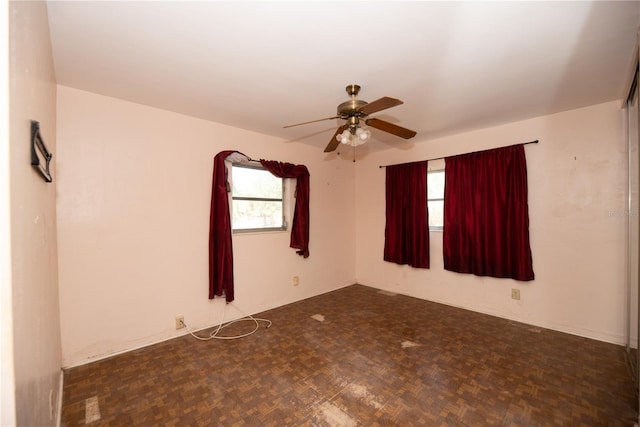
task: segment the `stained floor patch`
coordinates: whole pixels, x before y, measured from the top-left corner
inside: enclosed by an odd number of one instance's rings
[[[310,317],[318,321],[323,322],[325,321],[325,317],[323,315],[319,314],[315,314]]]
[[[357,424],[353,418],[336,406],[329,402],[323,402],[314,417],[315,418],[314,422],[320,425],[324,425],[346,427],[356,426]]]
[[[376,398],[365,386],[353,383],[346,386],[346,392],[351,396],[362,401],[369,406],[379,410],[383,405],[379,402],[378,402]]]
[[[100,420],[101,417],[99,407],[98,399],[97,395],[92,397],[85,400],[85,423],[89,423]]]
[[[407,348],[418,347],[422,345],[408,340],[406,340],[401,343],[402,348]]]

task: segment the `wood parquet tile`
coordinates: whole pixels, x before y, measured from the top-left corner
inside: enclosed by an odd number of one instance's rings
[[[262,328],[246,339],[199,342],[189,335],[64,371],[62,426],[503,426],[632,426],[637,414],[636,394],[622,347],[531,326],[405,296],[388,294],[359,284],[268,311],[256,316],[272,320],[270,329]],[[86,400],[97,396],[100,419],[87,423]],[[253,324],[241,322],[229,328],[228,334],[253,329]],[[324,322],[310,317],[318,314],[324,315]]]

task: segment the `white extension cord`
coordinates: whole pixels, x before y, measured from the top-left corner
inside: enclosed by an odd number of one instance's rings
[[[254,318],[253,316],[244,314],[237,306],[236,308],[245,317],[234,320],[224,324],[224,319],[226,310],[226,306],[231,303],[226,303],[222,312],[222,317],[218,327],[207,336],[202,337],[197,335],[189,329],[188,332],[195,338],[202,341],[207,341],[213,339],[230,340],[243,338],[253,334],[259,329],[259,322],[262,321],[267,323],[266,328],[268,328],[273,324],[269,319]],[[251,331],[244,334],[233,336],[220,336],[218,335],[221,330],[233,324],[242,321],[251,321],[255,322],[255,328]]]

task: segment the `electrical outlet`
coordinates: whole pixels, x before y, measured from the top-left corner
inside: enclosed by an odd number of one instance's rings
[[[520,300],[520,290],[515,288],[512,288],[511,293],[511,298],[515,300]]]
[[[177,316],[175,319],[175,324],[176,330],[178,330],[186,327],[185,321],[184,320],[184,316]]]
[[[292,285],[294,286],[298,286],[299,284],[299,276],[293,276],[292,279]]]

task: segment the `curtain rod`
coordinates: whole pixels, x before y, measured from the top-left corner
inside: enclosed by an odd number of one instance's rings
[[[406,162],[409,163],[414,163],[426,161],[431,161],[444,159],[447,157],[451,157],[456,155],[450,155],[452,156],[447,156],[422,160],[414,162]],[[535,141],[531,141],[519,144],[513,144],[516,145],[538,144],[539,140],[533,140]],[[467,153],[457,154],[460,155],[477,153],[479,152],[491,150],[492,149],[487,149],[485,150],[480,150]],[[394,166],[392,165],[379,165],[379,168],[385,168],[389,166]],[[505,147],[495,147],[498,148],[504,148],[508,146],[503,146]]]

